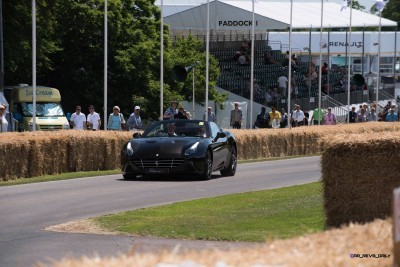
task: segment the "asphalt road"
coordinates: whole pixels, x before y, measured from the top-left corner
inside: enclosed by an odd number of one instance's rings
[[[196,248],[215,247],[215,242],[192,242],[162,239],[162,240],[122,236],[113,236],[89,234],[72,234],[52,232],[41,230],[45,227],[71,221],[129,210],[193,199],[244,192],[268,189],[312,182],[320,180],[320,157],[301,158],[242,164],[238,165],[236,176],[232,177],[220,177],[219,173],[214,173],[212,180],[202,181],[187,179],[168,179],[164,180],[151,178],[128,181],[123,180],[121,175],[111,175],[52,182],[12,186],[0,188],[0,267],[23,267],[32,266],[39,261],[47,264],[65,257],[93,256],[97,254],[103,257],[128,252],[134,245],[137,251],[152,251],[172,247],[178,244],[185,248]],[[243,244],[222,243],[217,246],[243,246]]]

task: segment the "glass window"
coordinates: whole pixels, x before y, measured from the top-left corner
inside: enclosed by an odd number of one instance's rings
[[[36,106],[36,116],[41,117],[51,117],[64,116],[64,113],[59,103],[37,103]],[[21,104],[22,108],[23,115],[29,117],[33,116],[33,103],[23,103]]]
[[[220,130],[219,128],[214,122],[210,122],[211,134],[211,135],[213,139],[216,138],[217,135]]]

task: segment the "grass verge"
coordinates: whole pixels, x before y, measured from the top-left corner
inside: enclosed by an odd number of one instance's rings
[[[137,210],[99,217],[94,219],[102,227],[110,231],[143,236],[153,236],[169,238],[209,240],[244,241],[263,241],[273,239],[283,239],[324,230],[324,214],[323,209],[322,186],[320,182],[283,188],[231,195],[183,202],[162,206]]]

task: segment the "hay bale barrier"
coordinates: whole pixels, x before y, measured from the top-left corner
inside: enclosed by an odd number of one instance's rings
[[[324,206],[326,214],[326,227],[336,227],[353,222],[363,223],[371,221],[377,218],[385,218],[392,215],[392,193],[393,189],[400,186],[400,132],[388,132],[376,134],[367,133],[359,134],[351,134],[331,136],[326,140],[324,152],[321,159],[322,169],[322,178],[324,194]]]
[[[2,156],[0,160],[0,180],[6,181],[21,178],[25,178],[69,172],[83,171],[111,170],[120,168],[120,152],[124,143],[132,137],[132,132],[94,131],[74,131],[43,132],[5,133],[0,134],[0,152]]]

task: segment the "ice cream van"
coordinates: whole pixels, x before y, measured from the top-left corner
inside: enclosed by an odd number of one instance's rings
[[[61,100],[61,96],[59,90],[54,88],[41,86],[36,86],[36,130],[41,131],[49,131],[70,129],[69,123],[60,104]],[[26,85],[20,85],[12,88],[9,101],[10,107],[10,111],[18,122],[18,131],[33,131],[33,114],[34,110],[33,105],[33,87]]]

